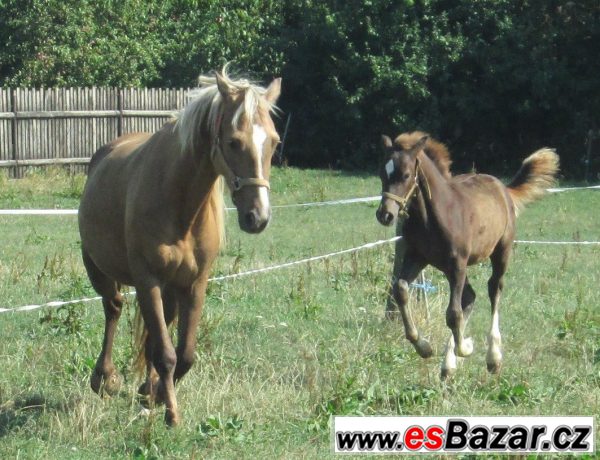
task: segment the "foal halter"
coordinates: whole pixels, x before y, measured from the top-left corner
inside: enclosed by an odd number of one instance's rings
[[[247,186],[265,187],[270,191],[270,185],[269,181],[263,178],[253,177],[241,177],[236,175],[223,154],[221,146],[221,139],[219,134],[222,118],[220,115],[217,122],[217,128],[216,130],[217,134],[211,155],[213,161],[218,151],[223,164],[228,171],[230,178],[228,178],[230,187],[233,192],[236,192]]]
[[[419,164],[419,160],[417,158],[415,165],[415,174],[413,183],[409,189],[403,197],[394,194],[389,192],[383,192],[382,195],[384,197],[392,200],[398,203],[399,207],[398,216],[405,217],[409,216],[407,209],[410,202],[418,190],[419,180],[420,175],[423,179],[428,193],[428,197],[431,198],[431,194],[428,183],[426,178],[423,174]]]

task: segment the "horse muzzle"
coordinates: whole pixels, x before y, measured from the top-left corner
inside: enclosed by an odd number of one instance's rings
[[[270,221],[271,215],[270,207],[266,209],[254,208],[246,212],[238,212],[238,222],[241,229],[246,232],[252,234],[257,234],[262,232],[267,226]]]
[[[376,212],[376,217],[380,224],[386,226],[390,226],[394,222],[397,212],[391,212],[387,206],[382,203]]]

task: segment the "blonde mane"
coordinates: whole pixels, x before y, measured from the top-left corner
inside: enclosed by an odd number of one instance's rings
[[[424,152],[435,164],[444,177],[448,179],[451,177],[450,166],[452,162],[449,151],[445,145],[430,137],[425,144]],[[395,139],[394,143],[399,146],[404,150],[409,150],[424,136],[429,136],[427,132],[415,131],[413,132],[403,133]]]
[[[187,96],[191,100],[176,116],[176,128],[183,151],[197,150],[200,133],[209,133],[213,145],[218,135],[218,125],[223,112],[223,98],[218,89],[216,77],[204,75],[199,77],[199,87],[190,91]],[[235,129],[238,125],[244,114],[249,122],[253,123],[259,110],[274,112],[277,108],[265,98],[266,88],[257,85],[246,79],[232,79],[227,72],[227,64],[221,71],[222,78],[233,95],[243,95],[243,102],[238,108],[232,119],[232,125]]]

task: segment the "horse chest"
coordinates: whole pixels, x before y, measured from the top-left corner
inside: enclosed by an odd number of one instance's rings
[[[163,273],[163,277],[178,285],[184,286],[188,286],[194,283],[205,271],[209,269],[215,256],[201,248],[196,247],[188,242],[181,242],[171,245],[162,245],[158,251],[158,263]]]

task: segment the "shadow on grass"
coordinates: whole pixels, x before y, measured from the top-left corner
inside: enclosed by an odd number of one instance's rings
[[[50,402],[42,395],[38,394],[28,396],[4,403],[0,407],[0,439],[10,433],[10,432],[23,426],[30,420],[39,417],[47,411],[60,411],[65,409],[63,405]]]

